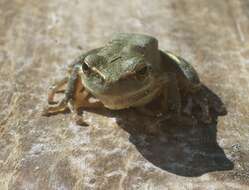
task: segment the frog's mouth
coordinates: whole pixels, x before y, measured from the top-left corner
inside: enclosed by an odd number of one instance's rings
[[[163,83],[164,82],[153,80],[151,80],[147,85],[135,91],[133,91],[125,93],[123,91],[118,94],[113,95],[111,94],[100,93],[98,94],[94,93],[95,91],[87,86],[85,86],[90,92],[104,104],[104,106],[110,109],[115,110],[123,109],[131,107],[138,107],[146,104],[150,102],[157,96],[158,96],[161,91]]]
[[[157,87],[149,88],[151,87],[143,89],[142,89],[136,92],[131,93],[127,94],[123,94],[120,96],[114,96],[110,97],[102,95],[101,94],[98,98],[103,102],[104,106],[110,109],[116,110],[123,109],[131,107],[138,107],[146,104],[153,100],[160,92],[161,88]]]

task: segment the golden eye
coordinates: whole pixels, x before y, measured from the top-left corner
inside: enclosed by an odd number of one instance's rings
[[[89,73],[90,69],[88,65],[84,62],[82,64],[82,68],[84,73]]]

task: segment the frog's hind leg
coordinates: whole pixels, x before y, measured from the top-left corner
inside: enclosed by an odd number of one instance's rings
[[[48,103],[51,104],[56,104],[59,102],[55,101],[54,102],[54,97],[56,93],[61,93],[65,92],[66,88],[66,85],[69,79],[70,78],[67,77],[63,78],[63,79],[59,81],[54,83],[52,86],[53,87],[50,87],[48,95]]]
[[[181,96],[179,88],[179,83],[175,73],[168,73],[169,79],[170,82],[166,84],[163,90],[163,99],[162,106],[164,110],[164,114],[166,113],[165,117],[167,121],[168,118],[172,120],[176,120],[177,123],[181,125],[194,126],[195,126],[197,122],[195,118],[193,117],[186,116],[182,114],[182,105]]]
[[[196,104],[200,107],[201,111],[201,118],[200,118],[202,122],[208,124],[212,122],[212,117],[211,119],[209,108],[209,103],[207,97],[199,96],[196,94],[197,95],[197,99],[195,96],[194,100],[195,104]],[[199,92],[198,94],[200,95]]]
[[[162,90],[163,99],[161,103],[164,115],[165,114],[181,115],[181,97],[180,93],[177,79],[175,73],[167,73],[169,80],[169,82],[165,84]]]

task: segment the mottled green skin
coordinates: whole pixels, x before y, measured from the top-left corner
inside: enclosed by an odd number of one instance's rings
[[[184,89],[191,89],[199,84],[199,79],[197,74],[191,65],[182,59],[169,53],[164,53],[158,49],[158,41],[153,37],[140,34],[123,33],[119,34],[116,34],[104,47],[96,49],[82,55],[78,61],[82,64],[86,63],[91,70],[90,72],[86,72],[83,67],[81,74],[81,79],[84,86],[96,97],[102,101],[105,106],[111,109],[120,109],[145,105],[158,95],[162,90],[171,84],[170,80],[178,80],[180,85],[175,88]],[[141,78],[139,72],[139,68],[144,67],[145,65],[147,69]],[[174,75],[176,76],[173,78],[168,76]],[[172,84],[176,84],[175,81]]]
[[[137,89],[145,85],[146,81],[136,80],[131,78],[123,81],[119,80],[124,77],[127,73],[134,72],[136,67],[139,67],[139,65],[145,64],[151,68],[154,73],[148,73],[148,75],[152,74],[154,75],[160,72],[159,64],[160,60],[159,52],[157,50],[157,41],[155,38],[143,35],[133,34],[118,34],[103,47],[94,52],[89,53],[88,52],[83,61],[90,60],[88,65],[92,67],[96,67],[105,77],[105,81],[103,82],[102,78],[95,74],[86,76],[87,75],[83,75],[83,80],[86,85],[94,89],[94,93],[110,93],[110,87],[113,95],[115,93],[120,94],[121,87],[122,88],[127,91],[133,91],[133,88]],[[119,84],[124,82],[128,84],[119,85]],[[118,89],[116,93],[116,88]]]

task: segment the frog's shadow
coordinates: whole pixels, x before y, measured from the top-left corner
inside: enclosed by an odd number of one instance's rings
[[[126,110],[122,111],[105,113],[105,115],[110,115],[116,117],[118,125],[130,134],[129,141],[134,144],[143,157],[154,165],[164,170],[178,175],[191,177],[198,176],[209,172],[229,170],[233,169],[234,165],[226,156],[224,152],[217,142],[217,122],[218,114],[211,110],[211,113],[213,122],[210,124],[204,124],[200,123],[195,127],[183,126],[176,125],[178,124],[163,123],[160,128],[160,132],[155,135],[149,134],[146,129],[151,127],[156,124],[157,119],[149,118],[131,110]],[[211,95],[217,106],[224,109],[224,104],[218,96],[206,87],[206,93]]]

